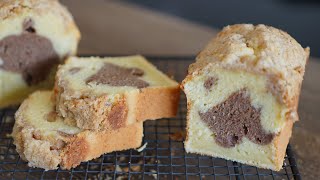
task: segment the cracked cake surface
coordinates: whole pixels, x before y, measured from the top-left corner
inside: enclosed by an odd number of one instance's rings
[[[0,84],[0,108],[18,104],[32,92],[38,89],[48,89],[53,87],[53,80],[57,65],[68,56],[76,53],[78,42],[80,38],[80,32],[75,24],[71,15],[64,6],[55,0],[50,1],[42,0],[24,0],[20,1],[10,0],[0,2]]]
[[[298,120],[297,106],[306,63],[309,55],[309,48],[303,49],[299,43],[286,33],[273,27],[262,25],[238,24],[226,27],[212,39],[196,58],[196,62],[189,66],[188,73],[181,86],[187,97],[188,110],[187,114],[187,135],[185,146],[187,152],[203,154],[220,157],[264,168],[275,170],[281,169],[285,152],[291,133],[293,123]]]
[[[82,129],[87,129],[96,130],[120,128],[138,121],[143,121],[149,119],[155,119],[175,116],[177,111],[179,98],[179,84],[158,70],[151,64],[141,56],[128,56],[126,57],[108,57],[104,58],[94,57],[85,58],[73,57],[69,58],[64,65],[60,66],[56,76],[55,93],[57,104],[57,112],[64,117],[66,123],[75,125]]]

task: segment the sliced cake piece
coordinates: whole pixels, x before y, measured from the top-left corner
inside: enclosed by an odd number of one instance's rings
[[[308,48],[304,49],[288,34],[272,27],[261,25],[240,24],[225,27],[207,46],[197,57],[196,62],[189,67],[188,75],[182,83],[182,87],[187,97],[188,108],[187,123],[187,137],[185,143],[185,151],[220,157],[264,168],[275,170],[281,170],[286,148],[291,134],[293,123],[298,120],[297,108],[301,85],[309,52]]]
[[[101,130],[121,128],[133,123],[149,119],[154,119],[172,117],[176,115],[179,98],[179,84],[162,73],[158,70],[141,56],[129,56],[127,57],[104,58],[92,57],[86,58],[72,57],[67,60],[65,64],[60,66],[56,76],[55,92],[57,103],[57,111],[61,116],[65,118],[65,122],[76,126],[82,129]]]
[[[141,145],[143,134],[143,123],[141,122],[132,123],[131,125],[114,130],[104,131],[94,131],[82,130],[76,127],[65,124],[61,118],[56,114],[51,91],[37,91],[29,96],[22,104],[16,114],[16,119],[12,134],[16,148],[22,159],[28,161],[30,166],[43,168],[49,170],[58,168],[58,164],[62,169],[69,169],[80,164],[80,162],[87,161],[109,152],[139,147]]]
[[[0,108],[11,105],[18,104],[32,92],[37,89],[49,89],[53,87],[55,71],[58,63],[65,59],[67,56],[75,54],[80,36],[79,30],[75,24],[71,15],[57,0],[7,0],[5,1],[0,1]]]

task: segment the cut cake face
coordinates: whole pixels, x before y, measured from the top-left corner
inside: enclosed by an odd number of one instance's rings
[[[179,98],[179,84],[162,73],[158,70],[141,56],[129,56],[127,57],[103,58],[94,57],[84,58],[72,57],[68,59],[64,65],[60,66],[56,78],[55,92],[57,103],[57,111],[64,117],[66,122],[77,126],[82,129],[100,130],[120,128],[138,121],[143,121],[149,119],[155,119],[175,116],[177,111]]]
[[[286,116],[288,110],[285,106],[278,103],[277,98],[267,91],[266,86],[267,81],[265,77],[241,71],[233,71],[216,68],[211,69],[196,77],[184,84],[184,90],[188,98],[188,118],[187,127],[188,135],[185,143],[186,151],[215,156],[237,161],[265,168],[274,169],[278,169],[282,166],[283,154],[291,134],[292,120],[287,121]],[[283,147],[278,142],[285,143]]]

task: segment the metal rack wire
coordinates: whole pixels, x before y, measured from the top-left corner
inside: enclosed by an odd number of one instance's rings
[[[0,110],[0,179],[109,179],[208,179],[301,179],[292,150],[289,144],[282,171],[278,172],[258,168],[235,162],[229,161],[223,159],[186,153],[183,146],[185,130],[186,102],[182,93],[179,112],[177,118],[163,119],[152,121],[146,121],[144,124],[144,138],[143,143],[147,143],[147,147],[141,152],[134,150],[130,150],[105,154],[98,158],[90,161],[81,163],[79,166],[69,171],[60,169],[52,171],[47,171],[37,168],[31,168],[27,166],[27,162],[22,161],[16,151],[10,136],[14,122],[14,114],[17,108],[4,109]],[[159,69],[168,74],[174,76],[175,79],[180,81],[185,76],[187,67],[192,61],[193,57],[148,57]]]

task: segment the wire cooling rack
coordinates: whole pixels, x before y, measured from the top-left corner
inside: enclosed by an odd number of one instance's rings
[[[79,166],[69,171],[60,169],[52,171],[47,171],[37,168],[31,168],[20,158],[15,149],[12,138],[10,136],[14,122],[14,114],[17,108],[4,109],[0,110],[0,179],[238,179],[301,179],[292,150],[289,145],[287,149],[283,168],[280,172],[276,172],[269,170],[261,169],[243,164],[222,159],[194,154],[187,154],[184,149],[183,144],[185,136],[186,102],[185,96],[182,93],[178,115],[176,118],[164,119],[153,121],[146,121],[144,124],[144,135],[143,144],[147,143],[146,148],[141,152],[134,150],[130,150],[105,154],[98,158],[90,161],[81,163]],[[185,76],[188,65],[193,61],[193,57],[149,57],[148,59],[161,70],[179,81]]]

